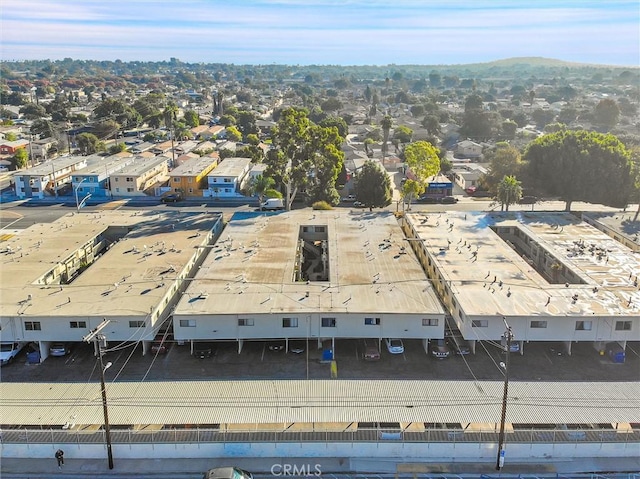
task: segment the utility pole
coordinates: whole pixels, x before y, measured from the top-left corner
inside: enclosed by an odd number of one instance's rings
[[[114,468],[110,430],[110,426],[108,416],[108,412],[106,390],[104,375],[105,370],[111,367],[112,363],[110,361],[104,366],[102,357],[106,346],[106,335],[99,333],[109,324],[109,320],[104,319],[103,322],[88,334],[83,337],[83,341],[88,342],[94,341],[97,352],[100,372],[102,401],[104,421],[106,446],[107,448],[108,462],[109,470]]]
[[[504,374],[504,385],[502,405],[501,417],[496,465],[496,470],[501,470],[504,464],[505,452],[503,448],[504,444],[504,435],[508,392],[509,370],[509,366],[511,343],[513,339],[513,334],[511,328],[508,324],[505,317],[502,318],[505,324],[506,330],[504,335],[506,340],[506,356],[504,366],[505,373]]]

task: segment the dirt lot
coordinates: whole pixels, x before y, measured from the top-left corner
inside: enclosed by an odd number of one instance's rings
[[[141,345],[111,343],[103,361],[114,364],[105,373],[107,381],[273,379],[327,379],[331,377],[331,365],[322,361],[322,349],[317,349],[315,341],[310,341],[308,348],[304,340],[295,345],[304,351],[295,353],[270,348],[274,343],[256,341],[245,344],[239,355],[237,343],[229,342],[215,343],[211,357],[200,359],[191,355],[189,344],[170,343],[165,354],[143,356]],[[455,356],[440,360],[427,356],[419,340],[404,340],[405,354],[389,354],[382,343],[381,360],[365,362],[362,358],[364,346],[361,340],[338,340],[334,351],[338,379],[359,379],[482,380],[499,380],[503,378],[499,363],[505,359],[500,349],[488,343],[478,343],[475,355]],[[559,353],[563,349],[559,343],[525,343],[523,355],[511,353],[510,374],[511,380],[606,381],[640,381],[640,343],[627,343],[625,364],[615,364],[607,356],[599,356],[590,343],[574,343],[571,356]],[[3,382],[47,381],[86,381],[99,379],[91,345],[79,343],[73,346],[71,354],[64,357],[50,357],[40,364],[26,364],[26,354],[22,353],[13,364],[2,367],[0,374]]]

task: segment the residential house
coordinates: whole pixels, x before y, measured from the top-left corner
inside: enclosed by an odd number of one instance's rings
[[[135,154],[137,154],[145,152],[150,150],[153,149],[156,144],[154,143],[148,142],[144,142],[135,145],[130,148],[130,151]]]
[[[206,176],[217,166],[217,161],[215,158],[206,156],[202,157],[197,156],[189,159],[175,168],[169,174],[169,186],[172,192],[182,192],[185,197],[198,197],[207,196],[208,181]]]
[[[171,158],[164,156],[158,156],[151,158],[136,157],[134,162],[125,166],[124,168],[110,176],[110,183],[112,196],[117,197],[143,196],[152,189],[164,183],[168,180],[168,166]]]
[[[16,172],[13,178],[15,182],[15,193],[20,199],[29,198],[38,198],[42,199],[46,196],[55,196],[65,189],[71,187],[71,176],[74,172],[82,170],[86,168],[89,160],[99,157],[79,156],[66,156],[45,162],[39,165]]]
[[[74,172],[72,176],[72,185],[77,197],[86,197],[88,194],[95,198],[107,198],[112,197],[110,179],[111,175],[121,171],[126,167],[134,163],[134,157],[119,157],[115,155],[96,163],[91,164],[81,171]]]
[[[457,143],[455,150],[455,156],[463,158],[478,158],[482,156],[482,145],[479,144],[470,140],[464,140]]]
[[[204,196],[217,198],[220,197],[233,197],[242,196],[241,191],[248,180],[248,174],[251,167],[251,159],[245,158],[231,157],[221,161],[217,168],[213,172],[208,175],[208,190],[204,190]]]
[[[23,139],[12,141],[8,141],[4,140],[0,141],[0,155],[6,155],[13,156],[20,149],[24,149],[28,147],[30,141]]]
[[[50,138],[44,138],[46,139],[35,140],[31,141],[31,147],[30,145],[32,158],[35,160],[45,160],[51,157],[56,156],[55,151],[53,155],[51,153],[52,148],[57,145],[57,140]]]

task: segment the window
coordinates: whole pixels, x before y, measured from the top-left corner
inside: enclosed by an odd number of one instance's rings
[[[70,321],[70,328],[86,328],[86,321]]]
[[[174,177],[173,179],[174,183],[178,183],[180,182],[180,178],[178,177]]]
[[[576,331],[591,331],[592,329],[592,321],[576,321],[575,328]]]
[[[134,190],[134,188],[130,187],[128,187],[127,190],[127,192],[133,192]]]
[[[547,321],[545,320],[533,320],[535,321],[531,321],[530,326],[532,328],[547,328]]]
[[[133,182],[133,178],[131,177],[126,177],[126,182]]]
[[[138,328],[145,327],[146,325],[145,321],[129,321],[129,327],[132,328]]]
[[[616,321],[615,328],[616,331],[629,331],[631,330],[632,322],[630,321]]]
[[[238,326],[254,326],[254,319],[250,319],[240,318],[238,320]]]
[[[326,317],[322,318],[321,319],[321,326],[324,327],[336,327],[336,318]]]
[[[194,320],[180,320],[179,324],[181,328],[182,327],[196,327],[196,321]]]
[[[115,182],[119,182],[119,178],[117,177],[115,177]]]
[[[488,327],[488,320],[473,320],[472,323],[472,327]]]
[[[422,325],[425,326],[438,326],[438,322],[439,322],[437,318],[423,318],[422,321]]]
[[[325,231],[325,227],[323,226],[316,226],[315,228],[315,232],[318,233],[324,233]]]
[[[298,318],[292,318],[294,317],[290,318],[283,318],[282,320],[282,324],[283,328],[289,328],[298,327]]]
[[[367,325],[380,325],[380,318],[377,318],[367,317],[365,318],[364,319],[364,324]]]
[[[231,183],[232,181],[232,180],[228,178],[224,178],[224,183]]]
[[[40,331],[41,329],[41,323],[36,321],[25,321],[25,330],[30,331]]]

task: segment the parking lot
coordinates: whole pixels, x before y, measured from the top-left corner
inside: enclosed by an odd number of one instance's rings
[[[323,359],[323,350],[317,348],[317,342],[301,340],[294,343],[297,354],[274,346],[283,346],[284,342],[246,341],[240,354],[236,342],[214,342],[211,356],[201,359],[192,355],[189,343],[181,345],[169,341],[166,353],[142,355],[142,345],[133,343],[117,344],[111,342],[103,360],[113,364],[105,373],[106,381],[285,379],[330,379],[332,375],[331,364]],[[404,340],[404,354],[389,354],[382,341],[379,361],[367,361],[363,359],[364,341],[355,340],[337,340],[334,355],[337,367],[337,379],[490,380],[503,380],[500,362],[504,362],[505,355],[496,345],[486,342],[477,342],[476,353],[463,356],[453,354],[447,359],[438,359],[428,356],[419,340]],[[524,344],[524,354],[514,353],[510,355],[510,379],[522,381],[640,381],[640,343],[627,343],[625,363],[614,363],[608,356],[600,356],[590,343],[573,343],[571,356],[562,353],[562,344],[542,342]],[[1,367],[2,382],[38,382],[97,381],[99,377],[92,345],[77,343],[72,345],[71,353],[63,357],[50,357],[40,364],[28,364],[24,350],[13,364]]]

